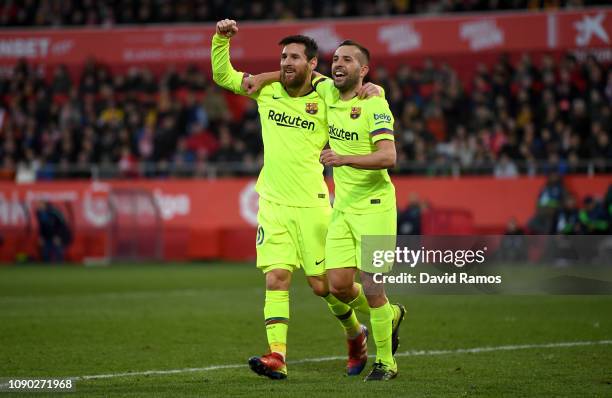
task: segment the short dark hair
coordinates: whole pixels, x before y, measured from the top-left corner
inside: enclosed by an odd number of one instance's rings
[[[318,46],[315,40],[310,37],[302,35],[293,35],[285,37],[277,44],[284,46],[295,43],[304,45],[305,49],[305,54],[308,61],[318,56]]]
[[[358,48],[359,50],[363,55],[365,59],[365,65],[368,65],[370,61],[370,54],[369,50],[362,45],[352,40],[345,40],[337,47],[346,46],[354,46]]]

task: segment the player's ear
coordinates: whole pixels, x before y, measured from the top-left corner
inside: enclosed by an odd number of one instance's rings
[[[369,66],[367,65],[362,65],[360,69],[360,77],[364,77],[368,74],[369,70]]]
[[[312,70],[315,70],[318,64],[318,59],[317,57],[313,57],[309,62],[310,66],[311,66]]]

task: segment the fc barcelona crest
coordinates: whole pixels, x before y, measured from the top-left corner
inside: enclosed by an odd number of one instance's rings
[[[350,116],[352,119],[356,119],[360,117],[361,113],[361,107],[352,107]]]
[[[318,111],[318,104],[316,103],[306,103],[306,106],[305,111],[309,114],[313,115],[317,113]]]

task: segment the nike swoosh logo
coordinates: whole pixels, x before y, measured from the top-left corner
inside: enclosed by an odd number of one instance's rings
[[[317,266],[321,264],[321,263],[325,261],[325,258],[319,261],[316,261],[315,263]]]
[[[275,99],[281,99],[282,97],[273,96],[272,98]]]

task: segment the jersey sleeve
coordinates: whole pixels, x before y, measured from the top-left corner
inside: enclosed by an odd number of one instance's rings
[[[243,95],[247,95],[241,87],[243,78],[248,74],[235,70],[232,65],[230,59],[229,46],[230,48],[230,39],[215,33],[212,40],[211,53],[211,59],[213,75],[213,80],[220,86],[237,94]],[[257,93],[250,96],[253,98],[257,98]]]
[[[338,95],[338,91],[334,85],[333,80],[323,75],[319,75],[313,79],[312,84],[313,88],[322,99],[326,102],[333,102]]]
[[[388,103],[383,97],[373,97],[367,100],[368,104],[366,113],[368,120],[368,126],[370,138],[372,143],[385,139],[394,141],[394,133],[393,129],[394,123],[394,119],[389,107]]]

